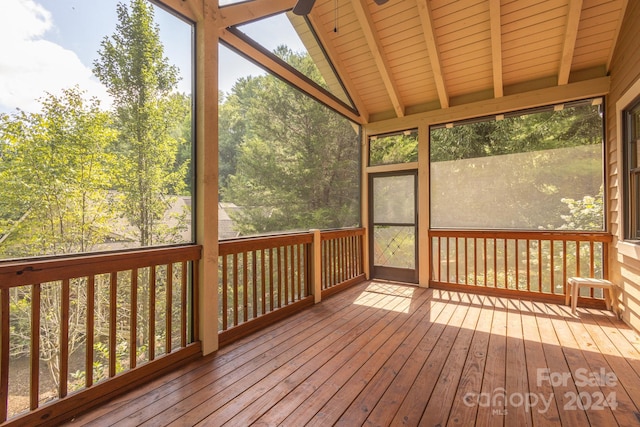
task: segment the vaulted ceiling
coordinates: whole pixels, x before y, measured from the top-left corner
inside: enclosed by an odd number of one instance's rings
[[[619,29],[628,0],[389,0],[385,5],[378,5],[372,0],[317,0],[307,20],[288,14],[319,66],[325,60],[318,50],[314,55],[314,44],[320,42],[354,104],[356,111],[344,114],[361,123],[366,123],[485,100],[607,76]],[[254,0],[220,8],[221,39],[250,56],[258,53],[251,45],[241,41],[224,28],[290,9],[296,0]],[[310,93],[326,103],[338,105],[323,95]],[[304,78],[294,84],[305,87]]]

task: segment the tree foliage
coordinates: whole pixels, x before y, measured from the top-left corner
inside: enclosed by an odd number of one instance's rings
[[[225,171],[223,194],[224,199],[241,207],[233,219],[242,234],[251,234],[300,229],[350,226],[358,224],[359,162],[359,134],[351,123],[273,76],[259,76],[239,80],[221,107],[221,170]],[[281,46],[275,52],[296,68],[314,72],[310,56],[292,52]],[[232,160],[227,164],[223,161],[228,158]]]
[[[96,243],[104,240],[107,231],[105,225],[110,215],[107,193],[110,188],[114,156],[108,151],[117,134],[112,128],[110,115],[100,109],[98,100],[84,101],[82,92],[77,88],[64,90],[61,96],[48,95],[41,100],[43,110],[38,113],[19,112],[11,117],[5,115],[0,128],[0,140],[4,141],[2,169],[0,173],[0,209],[4,217],[0,226],[0,235],[4,234],[7,240],[0,247],[0,254],[4,257],[60,254],[90,251]]]
[[[184,101],[176,96],[171,96],[178,82],[178,69],[169,63],[159,38],[159,28],[153,21],[153,8],[144,0],[132,0],[129,7],[122,3],[117,4],[118,23],[113,35],[102,40],[98,58],[94,63],[94,72],[114,99],[116,126],[119,130],[118,151],[121,155],[116,177],[117,187],[123,195],[123,209],[129,221],[138,231],[138,238],[141,246],[163,243],[163,236],[168,230],[161,230],[161,220],[170,202],[166,196],[171,192],[182,192],[181,186],[188,167],[186,163],[174,168],[180,144],[175,137],[188,112]]]

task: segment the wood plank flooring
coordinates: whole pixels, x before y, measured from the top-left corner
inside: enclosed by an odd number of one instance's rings
[[[578,308],[579,316],[573,316],[567,306],[420,288],[387,282],[367,282],[353,287],[302,312],[186,366],[179,366],[171,373],[72,420],[68,425],[167,426],[251,426],[329,426],[392,425],[459,426],[627,426],[640,425],[640,339],[609,311]]]

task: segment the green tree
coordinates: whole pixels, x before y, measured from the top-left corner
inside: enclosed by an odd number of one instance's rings
[[[0,237],[0,255],[4,257],[19,257],[73,253],[89,251],[97,244],[103,241],[107,232],[106,224],[110,217],[108,206],[108,193],[113,162],[113,156],[107,151],[117,135],[112,128],[109,114],[100,110],[99,103],[95,98],[87,104],[78,88],[64,90],[60,97],[49,94],[41,100],[43,110],[39,113],[28,113],[21,111],[10,117],[6,115],[0,123],[0,140],[4,141],[2,169],[0,173],[0,180],[3,184],[0,188]]]
[[[172,96],[179,79],[177,67],[170,64],[159,38],[159,27],[153,22],[154,14],[153,7],[145,0],[132,0],[128,7],[122,3],[117,4],[118,23],[113,35],[102,40],[98,58],[94,63],[94,72],[113,98],[116,118],[116,126],[119,131],[118,150],[120,166],[117,175],[117,188],[122,194],[124,215],[137,230],[137,238],[142,246],[171,242],[175,231],[162,226],[162,219],[172,200],[167,194],[181,194],[189,164],[176,165],[180,142],[180,129],[189,113],[187,106],[181,97]]]
[[[0,133],[2,164],[0,172],[0,219],[0,257],[20,257],[88,252],[104,241],[109,231],[107,225],[112,216],[108,201],[113,158],[108,150],[117,136],[111,125],[110,115],[101,110],[97,99],[86,101],[79,88],[65,89],[60,97],[49,94],[41,99],[42,108],[38,114],[21,111],[10,116],[5,114],[0,120]],[[59,385],[60,349],[58,340],[61,330],[60,308],[61,304],[60,283],[40,284],[40,359],[46,362],[53,384]],[[30,285],[11,289],[10,298],[11,333],[10,355],[17,358],[28,355],[30,347],[32,294]],[[68,326],[69,354],[73,353],[85,343],[86,291],[78,282],[87,279],[73,279],[70,285],[71,300]]]
[[[223,189],[223,198],[241,207],[233,218],[241,233],[250,234],[299,229],[351,226],[358,224],[359,164],[359,136],[353,124],[273,76],[260,76],[238,81],[221,110],[234,112],[235,116],[228,128],[237,130],[235,137],[243,139],[237,149],[237,165],[234,173],[228,176],[227,184]],[[283,46],[275,52],[297,69],[317,73],[309,56],[292,52]]]

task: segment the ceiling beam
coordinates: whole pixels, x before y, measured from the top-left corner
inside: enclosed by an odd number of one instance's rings
[[[500,0],[490,0],[489,3],[490,23],[491,35],[492,60],[493,74],[494,98],[499,98],[504,95],[503,78],[502,55],[501,24],[501,19]]]
[[[442,108],[449,108],[449,98],[447,92],[441,65],[440,56],[436,41],[432,16],[430,6],[428,0],[417,0],[417,4],[429,57],[431,64],[435,83],[441,107]]]
[[[563,85],[568,84],[575,47],[582,8],[583,0],[569,0],[569,8],[567,16],[567,21],[562,54],[558,75],[558,85]]]
[[[393,105],[397,117],[403,117],[405,114],[405,108],[402,101],[390,68],[384,54],[382,45],[377,35],[374,31],[374,24],[371,18],[367,2],[366,0],[354,0],[353,5],[355,13],[365,37],[367,43],[382,79],[388,95]]]
[[[377,134],[412,128],[421,124],[426,125],[448,123],[460,120],[499,114],[542,106],[553,105],[570,101],[605,95],[610,92],[610,76],[605,76],[594,79],[577,82],[559,86],[555,86],[514,94],[508,94],[500,98],[493,98],[461,105],[455,105],[447,109],[433,110],[404,117],[385,120],[367,124],[365,132],[369,134]]]
[[[339,54],[337,53],[333,42],[329,40],[327,34],[322,26],[315,17],[312,12],[308,17],[308,18],[315,31],[315,33],[320,43],[325,51],[329,61],[335,70],[337,76],[341,81],[345,89],[355,105],[355,107],[363,118],[366,123],[369,119],[369,114],[356,89],[348,73],[339,59]],[[336,34],[332,32],[331,34]]]
[[[242,37],[231,29],[220,29],[220,39],[237,50],[242,55],[256,64],[261,67],[268,70],[275,75],[315,99],[347,118],[359,124],[364,124],[363,118],[356,112],[346,104],[317,85],[287,64],[279,60],[259,45]]]
[[[220,20],[220,27],[224,28],[249,22],[289,10],[296,4],[297,0],[254,0],[240,3],[219,8]],[[207,0],[210,1],[218,1],[216,0]]]

